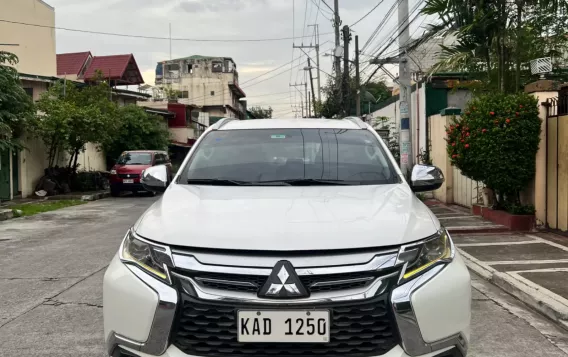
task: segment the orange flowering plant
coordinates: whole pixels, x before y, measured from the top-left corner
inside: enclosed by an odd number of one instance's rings
[[[474,98],[468,104],[462,116],[454,118],[452,123],[447,129],[447,152],[452,164],[460,169],[464,175],[476,181],[480,181],[500,195],[500,199],[498,203],[502,208],[512,204],[519,204],[519,192],[523,190],[534,176],[535,172],[535,157],[539,146],[541,126],[537,98],[524,93],[514,94],[491,93]]]

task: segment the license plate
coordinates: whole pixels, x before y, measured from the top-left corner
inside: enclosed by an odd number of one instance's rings
[[[272,310],[238,310],[238,342],[261,342],[284,343],[325,343],[329,342],[330,328],[330,313],[326,310],[315,311],[311,310],[276,311]]]
[[[132,179],[123,179],[123,183],[127,184],[131,184],[134,183],[134,180]]]

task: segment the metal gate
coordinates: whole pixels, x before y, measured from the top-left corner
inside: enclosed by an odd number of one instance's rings
[[[11,200],[10,184],[11,180],[10,159],[10,151],[6,150],[0,150],[0,200]]]

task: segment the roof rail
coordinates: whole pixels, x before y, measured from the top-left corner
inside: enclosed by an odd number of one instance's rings
[[[367,124],[362,120],[358,117],[347,117],[342,120],[347,120],[352,122],[358,126],[362,129],[367,129]]]
[[[218,130],[228,123],[229,122],[235,120],[234,118],[223,118],[219,120],[211,126],[212,130]]]

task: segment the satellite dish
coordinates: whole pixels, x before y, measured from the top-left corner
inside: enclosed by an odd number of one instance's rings
[[[544,79],[544,74],[546,73],[550,73],[552,70],[552,62],[551,57],[546,57],[542,58],[538,58],[530,61],[531,73],[534,74],[540,74],[541,79]]]

